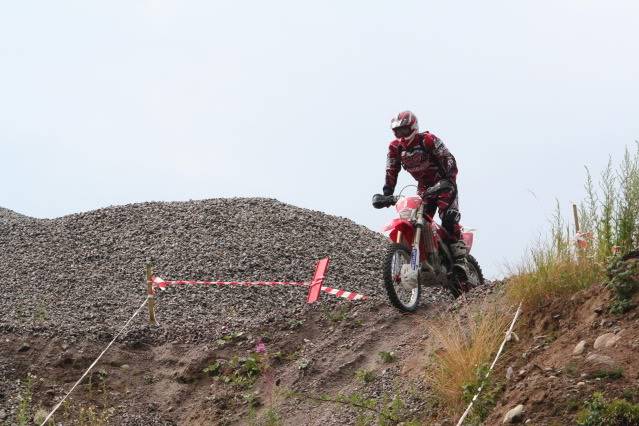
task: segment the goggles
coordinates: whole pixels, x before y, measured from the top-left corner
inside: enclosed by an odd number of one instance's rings
[[[393,129],[393,131],[394,135],[398,138],[405,138],[409,136],[413,133],[413,129],[409,126],[401,126]]]

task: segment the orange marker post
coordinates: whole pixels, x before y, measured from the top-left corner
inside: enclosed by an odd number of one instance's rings
[[[325,258],[317,261],[316,269],[310,286],[308,295],[307,300],[308,305],[318,300],[325,276],[330,262],[330,258]]]

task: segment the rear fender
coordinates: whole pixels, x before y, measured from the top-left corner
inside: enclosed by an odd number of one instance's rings
[[[474,239],[474,233],[472,232],[463,232],[462,234],[462,238],[464,242],[466,245],[468,253],[470,253],[470,251],[473,245]]]

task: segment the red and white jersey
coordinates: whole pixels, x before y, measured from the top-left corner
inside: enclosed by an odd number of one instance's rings
[[[455,158],[438,137],[428,132],[418,134],[411,142],[403,142],[398,139],[393,140],[389,145],[386,168],[386,178],[383,190],[385,195],[389,195],[394,192],[399,172],[402,167],[414,177],[418,184],[418,195],[440,180],[447,179],[455,183],[458,171]]]

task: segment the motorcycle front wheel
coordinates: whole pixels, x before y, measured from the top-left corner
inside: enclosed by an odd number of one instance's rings
[[[400,310],[406,312],[413,312],[417,309],[421,292],[421,288],[418,282],[416,288],[408,289],[402,286],[401,273],[402,265],[409,264],[411,255],[409,249],[402,245],[398,244],[393,244],[389,247],[384,264],[384,280],[385,288],[391,304]]]

